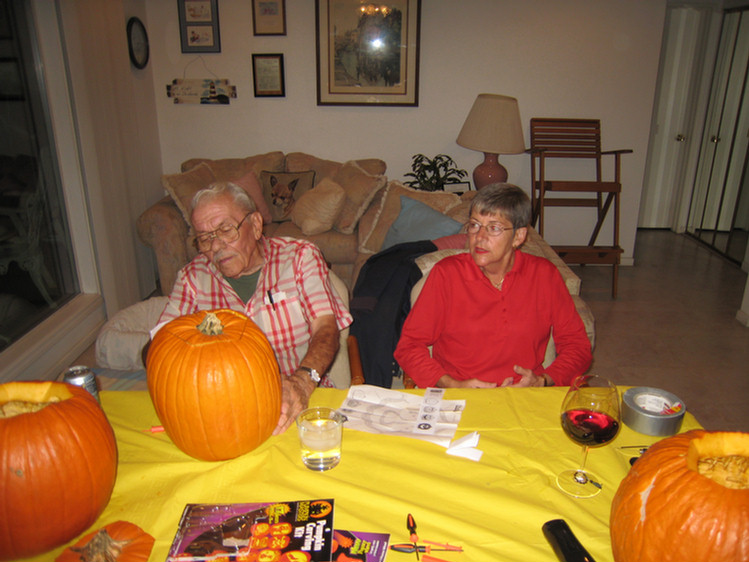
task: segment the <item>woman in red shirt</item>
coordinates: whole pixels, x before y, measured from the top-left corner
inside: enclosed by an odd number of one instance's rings
[[[441,259],[433,268],[403,327],[395,353],[397,362],[419,387],[475,387],[568,385],[571,380],[588,369],[592,360],[591,346],[573,301],[557,268],[546,259],[524,253],[520,249],[526,238],[531,215],[531,201],[522,189],[508,184],[494,184],[481,189],[472,202],[469,221],[466,225],[469,252]],[[546,369],[542,363],[552,330],[557,357]]]

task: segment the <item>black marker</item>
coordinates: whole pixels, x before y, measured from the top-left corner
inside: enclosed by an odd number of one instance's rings
[[[270,290],[268,290],[267,293],[268,299],[272,306],[275,311],[275,304],[273,299],[272,294]]]

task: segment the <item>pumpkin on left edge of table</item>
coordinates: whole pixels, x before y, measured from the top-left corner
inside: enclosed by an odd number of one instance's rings
[[[149,392],[157,414],[167,434],[181,451],[200,460],[217,461],[235,458],[256,448],[272,434],[280,418],[282,390],[280,373],[273,349],[262,330],[245,315],[227,308],[181,316],[169,322],[156,333],[148,351],[146,367]]]
[[[0,561],[29,557],[46,552],[71,540],[93,524],[108,504],[115,482],[117,466],[117,449],[114,433],[97,400],[83,388],[63,383],[48,382],[12,382],[0,385],[0,514]]]

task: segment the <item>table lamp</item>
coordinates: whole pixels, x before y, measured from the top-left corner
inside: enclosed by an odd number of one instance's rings
[[[517,99],[507,96],[492,94],[479,94],[472,107],[456,141],[459,145],[470,149],[484,152],[484,161],[476,167],[473,173],[473,181],[477,190],[489,184],[507,181],[507,171],[498,161],[498,154],[517,154],[525,152],[525,144]]]

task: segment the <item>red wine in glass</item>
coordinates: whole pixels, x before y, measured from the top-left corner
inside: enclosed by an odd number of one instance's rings
[[[561,423],[563,431],[575,442],[583,446],[583,459],[579,469],[565,471],[557,476],[557,485],[566,493],[579,498],[591,497],[599,493],[602,487],[599,478],[585,470],[588,448],[604,445],[615,438],[620,428],[620,413],[619,396],[616,387],[611,381],[596,375],[581,375],[572,382],[561,406]]]
[[[608,414],[587,409],[573,409],[562,414],[562,427],[566,434],[572,439],[582,445],[593,447],[602,445],[613,439],[617,435],[619,428],[619,422]]]

